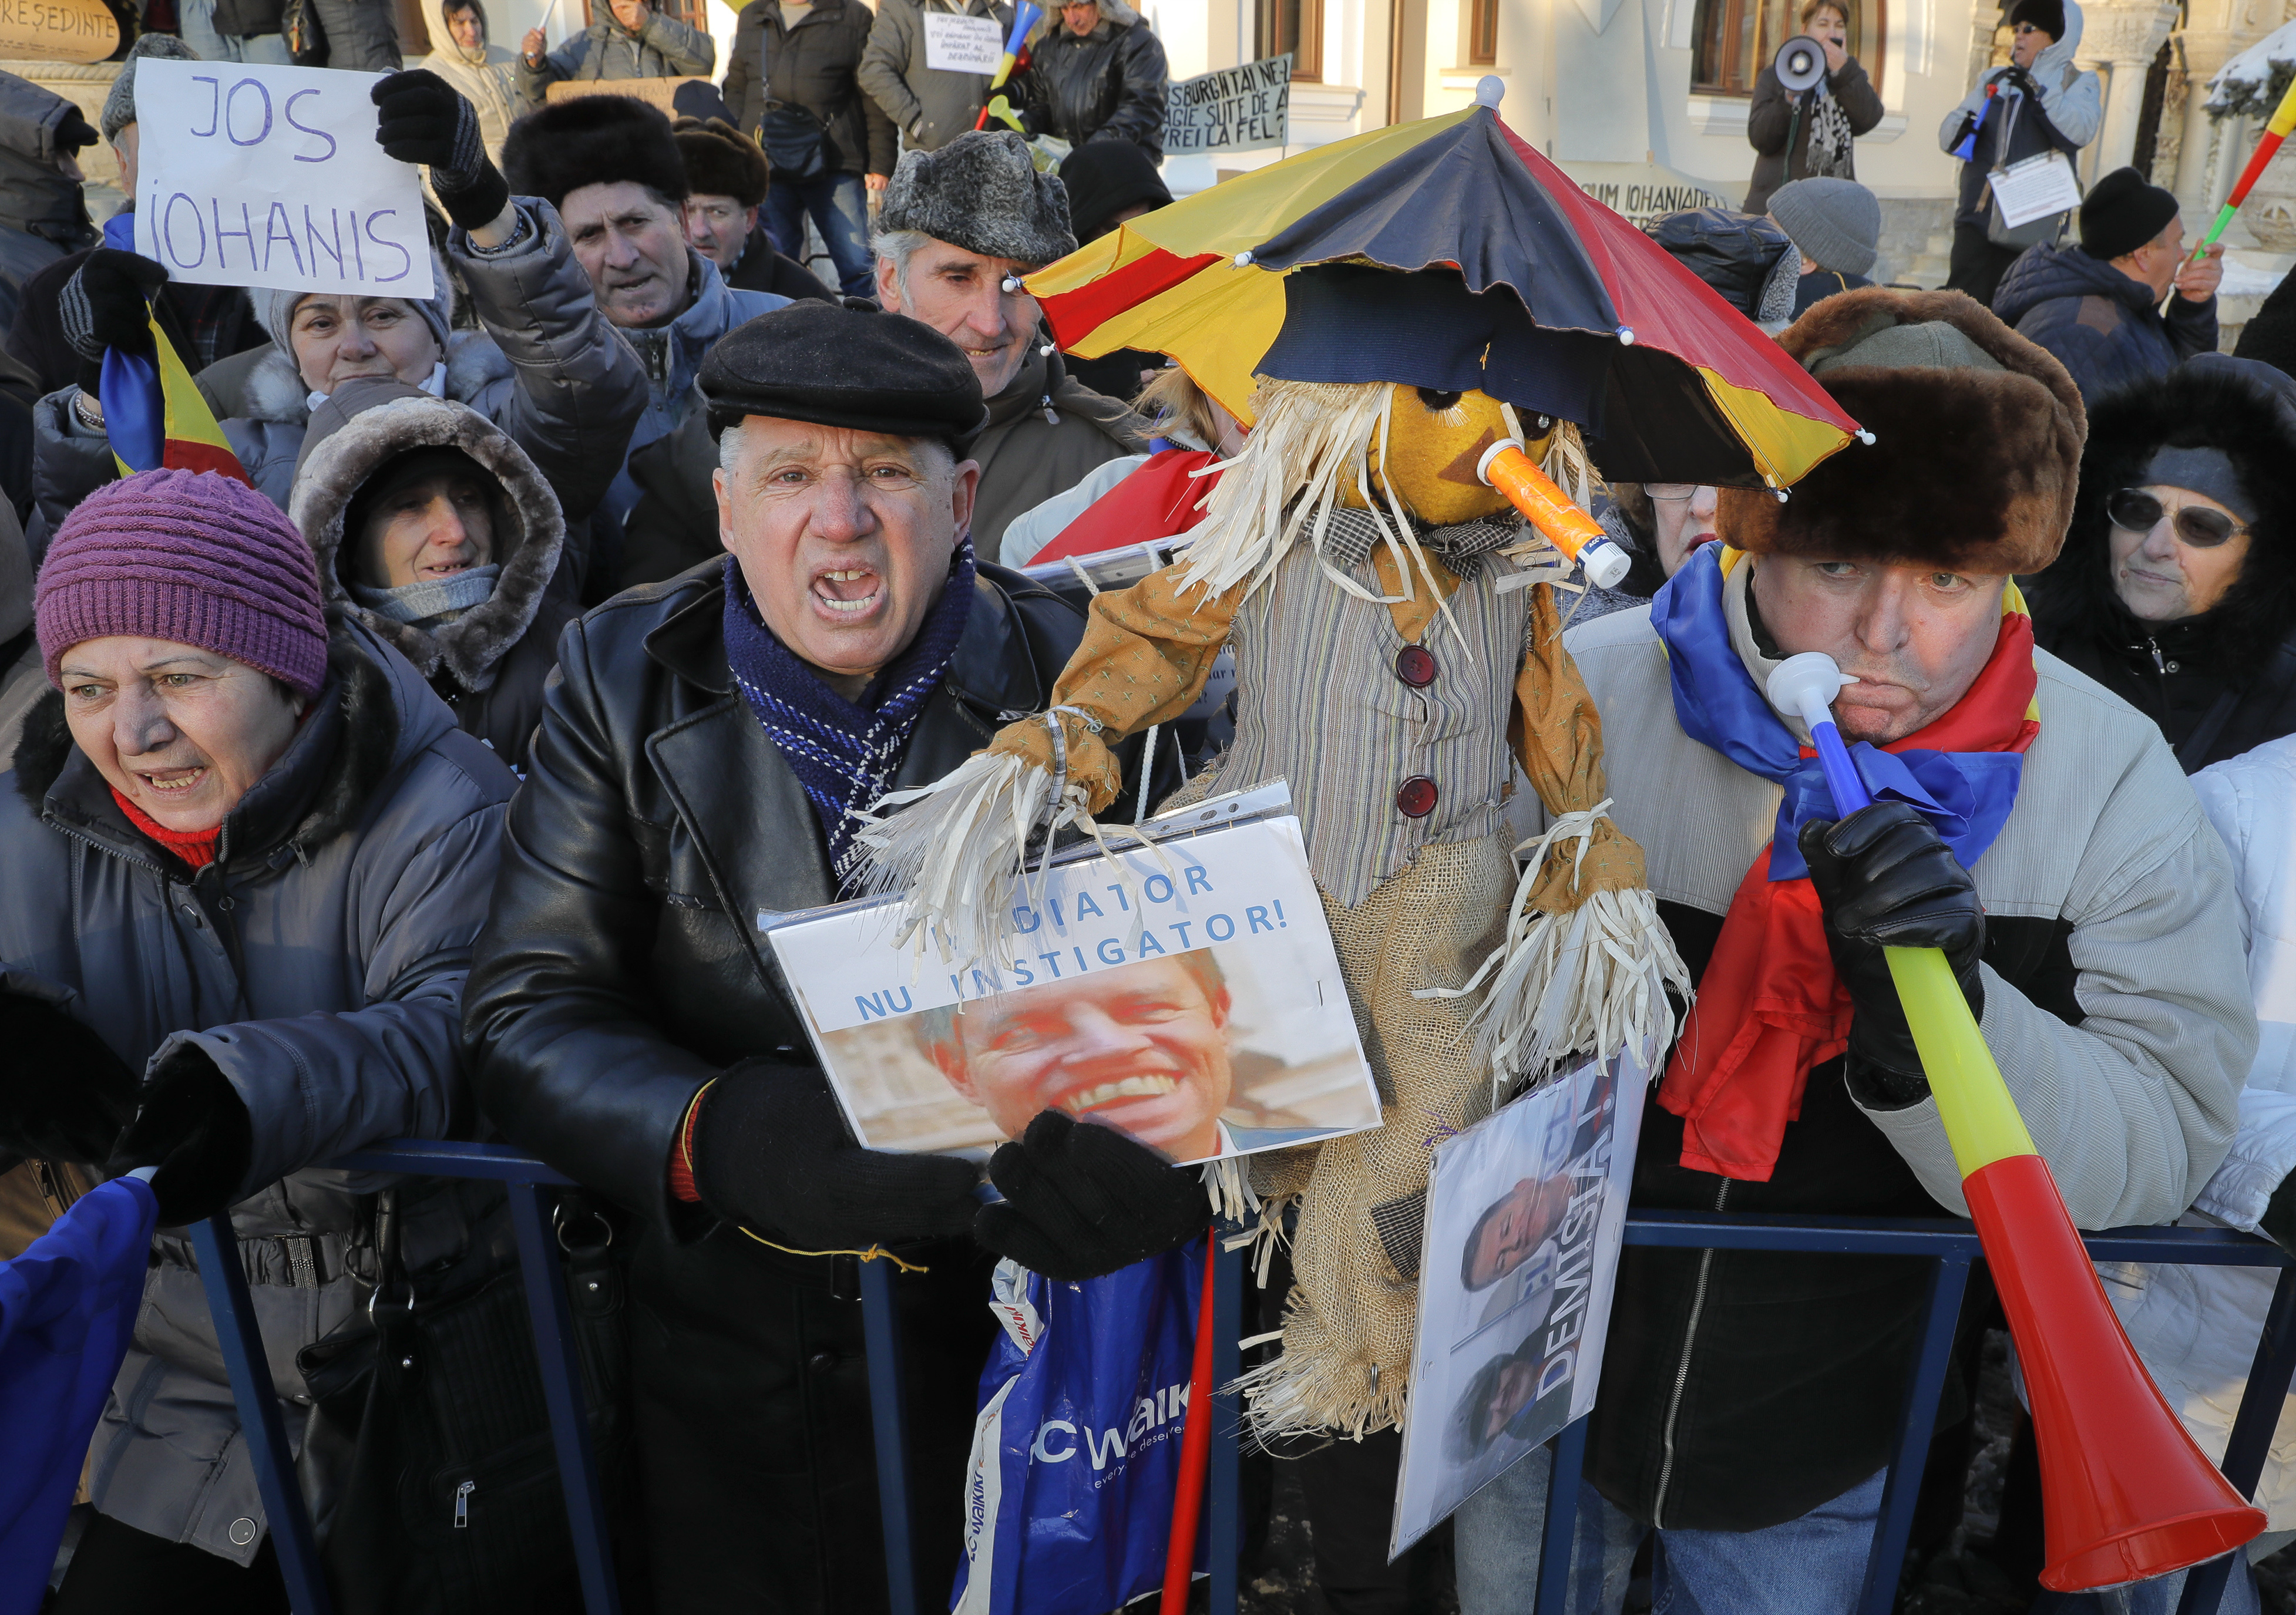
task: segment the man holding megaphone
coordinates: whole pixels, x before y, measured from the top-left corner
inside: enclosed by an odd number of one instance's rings
[[[1855,179],[1852,138],[1873,130],[1883,117],[1883,104],[1862,65],[1849,52],[1848,0],[1802,0],[1800,14],[1800,33],[1782,45],[1776,59],[1759,74],[1748,121],[1748,139],[1759,155],[1742,211],[1757,215],[1767,212],[1771,193],[1788,181],[1816,176]]]
[[[1644,850],[1661,917],[1696,980],[1697,998],[1644,1111],[1633,1191],[1637,1208],[1888,1217],[1968,1214],[1963,1176],[1885,949],[1939,949],[2075,1223],[2091,1228],[2169,1220],[2183,1209],[2226,1152],[2256,1034],[2225,856],[2158,729],[2084,676],[2038,649],[2013,577],[2046,569],[2062,543],[2078,478],[2085,413],[2063,367],[1963,294],[1868,287],[1825,299],[1778,339],[1867,431],[1780,497],[1767,488],[1722,488],[1717,529],[1644,611],[1615,612],[1565,635],[1602,712],[1613,814]],[[1630,1557],[1649,1529],[1661,1533],[1655,1608],[1838,1611],[1856,1605],[1928,1295],[1928,1265],[1916,1258],[1631,1248],[1623,1253],[1588,1450],[1580,1539]],[[1547,1466],[1522,1463],[1461,1509],[1456,1537],[1464,1615],[1528,1615],[1521,1557],[1539,1539]],[[1839,816],[1804,718],[1783,717],[1763,693],[1778,662],[1816,651],[1852,676],[1831,709],[1875,805]],[[2051,1586],[2096,1586],[2096,1543],[2158,1524],[2077,1508],[2050,1516]],[[2045,1482],[2068,1488],[2128,1452],[2136,1416],[2103,1405]],[[2087,1328],[2078,1340],[2018,1338],[2028,1375],[2116,1346]],[[2064,1275],[2095,1287],[2078,1244],[2063,1242]],[[1964,1416],[1964,1388],[1948,1384],[1939,1423]],[[1578,1569],[1582,1586],[1624,1563]]]

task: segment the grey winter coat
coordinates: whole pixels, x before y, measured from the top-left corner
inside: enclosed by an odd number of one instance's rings
[[[12,324],[23,283],[48,263],[94,243],[97,234],[86,209],[80,184],[66,176],[57,161],[69,152],[55,141],[59,126],[78,111],[73,102],[13,74],[0,71],[0,313]]]
[[[504,251],[480,252],[459,226],[450,234],[446,251],[484,329],[453,332],[446,353],[445,396],[471,406],[507,432],[550,481],[570,522],[587,517],[605,494],[645,405],[644,373],[636,357],[595,306],[589,280],[575,258],[555,209],[539,198],[518,198],[527,229]],[[286,509],[310,418],[309,394],[291,357],[274,349],[254,363],[244,381],[245,414],[220,422],[227,439],[258,489]],[[45,553],[45,537],[87,492],[117,475],[107,435],[80,426],[70,406],[76,389],[42,398],[36,410],[36,552]],[[578,542],[574,570],[578,584],[587,556]]]
[[[502,761],[466,734],[403,659],[356,624],[336,628],[325,688],[287,751],[225,821],[221,858],[195,873],[134,830],[65,726],[60,693],[36,708],[0,800],[0,982],[62,1002],[134,1069],[149,1069],[181,1042],[197,1043],[245,1100],[253,1127],[251,1164],[233,1213],[290,1440],[300,1448],[308,1412],[294,1354],[340,1325],[364,1326],[360,1190],[381,1185],[312,1165],[393,1136],[456,1136],[473,1122],[459,1062],[459,1004],[472,944],[485,918],[512,778]],[[172,1231],[159,1237],[135,1338],[93,1447],[91,1482],[97,1510],[168,1542],[184,1541],[245,1566],[260,1548],[265,1515],[188,1241]],[[401,1222],[409,1268],[456,1254],[469,1236],[461,1193],[418,1189]],[[324,1480],[306,1475],[324,1514]]]
[[[607,8],[588,28],[534,65],[521,56],[517,74],[521,112],[532,111],[543,104],[549,85],[563,80],[589,81],[712,76],[715,67],[715,42],[709,35],[656,10],[651,12],[643,29],[635,34],[622,28]]]
[[[531,461],[504,431],[471,408],[395,385],[345,387],[315,414],[289,514],[311,545],[328,607],[357,620],[403,654],[455,711],[458,725],[521,771],[541,710],[544,684],[554,666],[558,635],[580,611],[574,592],[559,576],[566,529],[557,499]],[[456,448],[495,481],[492,562],[501,569],[491,597],[448,622],[426,628],[390,619],[355,603],[343,575],[347,508],[371,477],[401,455],[431,447]]]
[[[986,97],[988,76],[933,70],[929,66],[924,15],[933,13],[994,19],[1001,30],[1009,33],[1013,20],[1010,4],[995,0],[878,0],[876,17],[856,78],[902,133],[905,149],[935,151],[973,128]]]

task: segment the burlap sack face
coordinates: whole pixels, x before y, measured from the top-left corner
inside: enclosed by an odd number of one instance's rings
[[[1317,1429],[1357,1435],[1400,1422],[1406,1408],[1417,1299],[1416,1279],[1398,1269],[1374,1220],[1374,1209],[1423,1194],[1433,1146],[1489,1111],[1491,1083],[1472,1053],[1474,998],[1417,1000],[1415,988],[1459,986],[1489,952],[1503,933],[1514,875],[1506,838],[1431,844],[1352,909],[1324,899],[1357,1025],[1384,1103],[1383,1127],[1313,1147],[1253,1158],[1255,1188],[1276,1201],[1298,1194],[1300,1212],[1282,1355],[1250,1376],[1250,1420],[1261,1439]]]

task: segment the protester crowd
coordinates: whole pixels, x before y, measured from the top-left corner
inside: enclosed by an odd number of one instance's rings
[[[602,80],[710,78],[710,37],[643,0],[611,0],[564,40],[492,41],[484,0],[437,0],[412,64],[376,0],[315,0],[332,66],[374,71],[379,146],[423,171],[438,289],[428,299],[191,285],[96,234],[71,154],[108,141],[135,190],[137,65],[170,58],[286,63],[280,0],[181,0],[182,31],[137,39],[99,119],[6,74],[0,84],[0,1258],[13,1257],[96,1181],[150,1168],[161,1234],[47,1607],[61,1615],[284,1611],[285,1586],[187,1227],[229,1214],[307,1501],[334,1565],[368,1564],[393,1609],[575,1608],[554,1484],[510,1504],[479,1459],[438,1508],[538,1510],[509,1566],[464,1564],[374,1468],[373,1420],[398,1309],[519,1294],[505,1197],[479,1181],[363,1176],[327,1163],[385,1139],[502,1139],[568,1176],[559,1238],[613,1301],[578,1315],[626,1609],[858,1611],[887,1607],[859,1263],[896,1257],[917,1566],[931,1598],[955,1563],[998,1258],[1066,1281],[1105,1275],[1201,1234],[1212,1209],[1201,1177],[1119,1134],[1046,1110],[983,1169],[965,1158],[863,1149],[822,1072],[762,926],[865,889],[855,814],[951,774],[1013,719],[1046,710],[1070,657],[1113,632],[1071,580],[1021,568],[1190,532],[1249,430],[1160,353],[1063,354],[1024,277],[1173,200],[1159,171],[1167,70],[1153,29],[1121,0],[1055,7],[1008,95],[1027,135],[981,121],[988,80],[928,64],[931,19],[1012,20],[1000,0],[751,0],[717,91],[665,111]],[[1563,636],[1608,736],[1608,784],[1716,1049],[1752,1047],[1761,1104],[1727,1116],[1653,1088],[1634,1174],[1637,1206],[1892,1217],[1964,1214],[1967,1201],[1882,950],[1940,947],[2081,1227],[2202,1218],[2296,1244],[2286,828],[2296,778],[2296,521],[2282,496],[2296,432],[2287,289],[2219,356],[2217,254],[2190,260],[2174,197],[2124,168],[2030,242],[1988,214],[1993,166],[2089,140],[2099,117],[2076,0],[2015,0],[2013,52],[1940,132],[1966,165],[1948,291],[1880,285],[1882,213],[1850,159],[1882,110],[1833,0],[1799,12],[1827,53],[1823,93],[1757,86],[1748,205],[1661,219],[1652,234],[1879,438],[1792,490],[1614,481],[1595,509],[1634,564],[1616,586],[1571,593]],[[1633,1249],[1622,1259],[1572,1552],[1570,1610],[1618,1611],[1640,1578],[1660,1610],[1837,1611],[1857,1599],[1922,1328],[1928,1269],[1907,1258]],[[2022,756],[1996,810],[1951,840],[1901,800],[1839,822],[1779,800],[1790,772],[1726,742],[1729,702],[1805,650],[1857,674],[1836,710],[1852,740]],[[1251,1457],[1255,1541],[1271,1463],[1291,1470],[1333,1615],[1424,1608],[1426,1552],[1386,1562],[1398,1443],[1392,1430]],[[2156,1379],[2220,1447],[2271,1289],[2237,1269],[2135,1276],[2121,1310]],[[244,473],[122,471],[98,375],[160,341],[184,361]],[[1465,1615],[1532,1608],[1552,1472],[1535,1455],[1472,1497],[1447,1532]],[[489,1407],[528,1479],[550,1473],[530,1369],[476,1351],[430,1372],[439,1404]],[[1959,1496],[1977,1340],[1997,1316],[1982,1285],[1964,1307],[1929,1486]],[[1119,825],[1183,783],[1177,754],[1124,748],[1149,788],[1098,816]],[[2296,1488],[2280,1465],[2256,1556],[2296,1537]],[[2175,1577],[2091,1603],[2114,1612],[2174,1608]],[[1702,1151],[1726,1124],[1762,1169],[1725,1172]],[[1253,1305],[1273,1327],[1292,1281],[1279,1253]],[[1817,986],[1758,1008],[1764,975]],[[2244,1563],[2218,1608],[2259,1608]]]

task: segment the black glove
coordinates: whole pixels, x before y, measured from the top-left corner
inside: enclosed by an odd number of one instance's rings
[[[150,1075],[141,1094],[141,1107],[115,1148],[105,1169],[116,1176],[137,1167],[159,1167],[152,1182],[160,1225],[180,1227],[226,1210],[250,1168],[252,1149],[251,1121],[244,1101],[203,1049],[189,1043],[178,1045]]]
[[[94,1030],[47,999],[13,991],[0,993],[0,1154],[95,1164],[103,1161],[133,1111],[136,1075]]]
[[[102,137],[97,128],[87,122],[84,115],[75,108],[68,111],[59,122],[54,132],[54,142],[59,148],[72,152],[99,143]]]
[[[152,298],[169,279],[161,264],[128,251],[102,247],[94,250],[68,280],[60,295],[59,311],[62,333],[74,350],[84,359],[99,365],[108,348],[146,357],[153,351],[149,321]]]
[[[1179,1245],[1206,1230],[1212,1219],[1209,1198],[1195,1169],[1174,1167],[1154,1151],[1103,1125],[1078,1122],[1065,1112],[1048,1110],[1033,1118],[1021,1140],[1001,1145],[990,1160],[990,1177],[1005,1200],[981,1209],[974,1221],[975,1238],[984,1246],[1054,1280],[1081,1280],[1111,1273]]]
[[[820,1070],[748,1059],[728,1069],[704,1097],[693,1129],[693,1172],[701,1201],[721,1217],[804,1251],[854,1250],[898,1242],[961,1236],[971,1228],[980,1171],[974,1163],[951,1156],[869,1151],[857,1144]]]
[[[1929,1086],[1883,953],[1884,947],[1941,948],[1974,1016],[1982,1016],[1984,999],[1979,967],[1986,936],[1984,912],[1972,881],[1930,824],[1908,803],[1888,801],[1874,804],[1842,820],[1806,822],[1797,839],[1823,910],[1827,941],[1836,969],[1856,1007],[1849,1046],[1851,1079],[1888,1107],[1919,1103]]]
[[[2038,88],[2026,68],[2012,65],[2004,74],[2000,82],[2016,89],[2027,96],[2038,99]]]
[[[468,230],[493,223],[507,204],[511,194],[506,181],[487,155],[480,133],[478,116],[472,103],[431,70],[417,69],[386,75],[371,87],[371,99],[380,111],[377,142],[394,160],[428,166],[434,191],[452,221]]]

